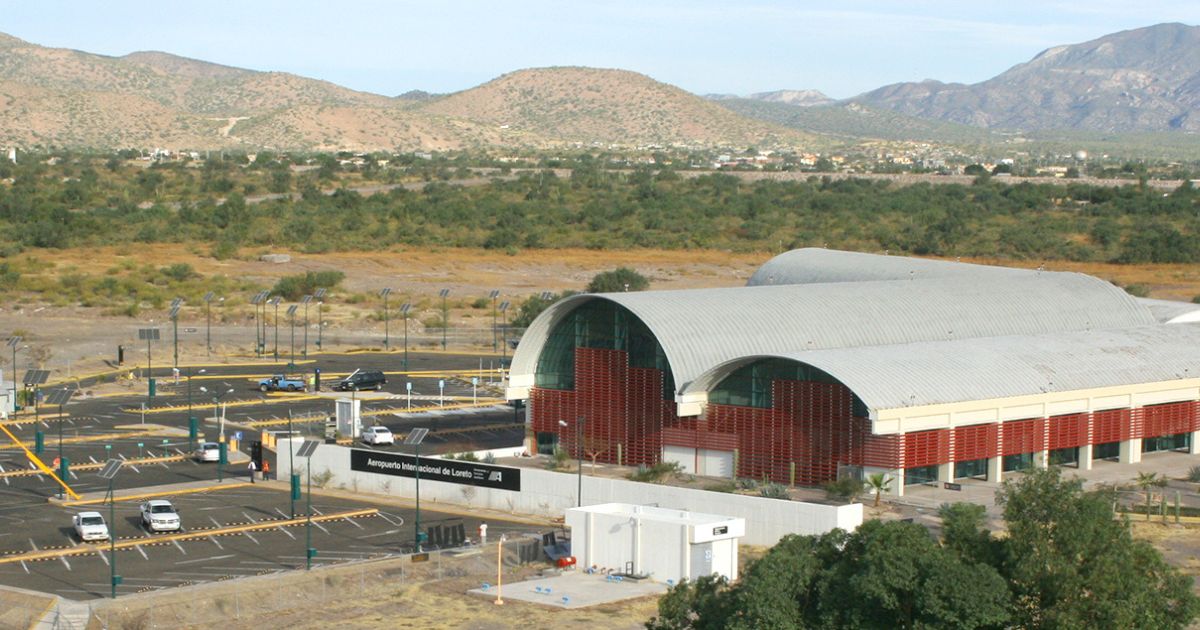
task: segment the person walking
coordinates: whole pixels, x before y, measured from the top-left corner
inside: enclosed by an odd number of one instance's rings
[[[478,533],[480,541],[480,545],[485,545],[487,541],[487,532],[488,526],[486,522],[481,522],[478,528]]]
[[[252,459],[250,459],[248,466],[250,480],[252,484],[255,483],[255,476],[257,469],[256,462]]]

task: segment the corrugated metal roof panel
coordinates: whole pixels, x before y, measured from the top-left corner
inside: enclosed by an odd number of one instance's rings
[[[512,375],[533,375],[541,349],[554,325],[575,308],[589,300],[602,299],[619,303],[644,322],[663,346],[680,389],[712,367],[734,358],[821,349],[892,345],[928,341],[1130,327],[1157,323],[1149,310],[1116,286],[1092,277],[1074,273],[1032,273],[986,277],[960,276],[895,281],[874,281],[572,296],[553,305],[531,324],[514,356]]]
[[[1056,391],[1071,391],[1132,384],[1169,381],[1200,376],[1200,327],[1189,324],[1169,326],[1155,325],[1124,329],[925,342],[883,347],[843,348],[779,354],[775,356],[807,363],[828,373],[850,388],[872,410],[1020,396]],[[722,365],[694,382],[690,389],[708,389],[718,383],[725,375],[753,359],[742,359]]]
[[[893,256],[813,248],[804,248],[783,253],[764,263],[748,280],[747,286],[755,286],[884,280],[898,280],[989,275],[1024,275],[1038,273],[1032,270],[925,259],[899,255]]]

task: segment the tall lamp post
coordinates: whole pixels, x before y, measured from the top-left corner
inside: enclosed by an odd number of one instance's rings
[[[510,306],[510,301],[504,301],[499,306],[500,310],[503,315],[503,325],[501,331],[501,341],[503,345],[502,352],[501,373],[503,373],[504,365],[507,359],[507,311]]]
[[[109,527],[110,549],[109,559],[110,571],[111,597],[116,599],[116,588],[122,581],[121,577],[116,574],[117,557],[115,553],[115,542],[116,538],[115,529],[115,498],[113,494],[113,480],[124,461],[120,459],[109,459],[98,474],[99,477],[108,481],[107,497],[110,509]]]
[[[447,301],[447,297],[450,291],[448,288],[444,288],[439,291],[439,294],[442,299],[442,308],[443,316],[442,321],[443,325],[442,346],[443,351],[445,351],[447,347],[447,330],[449,323],[448,318]]]
[[[318,338],[316,343],[318,351],[322,350],[323,314],[323,305],[327,290],[324,288],[318,288],[314,294],[314,298],[318,300]]]
[[[172,299],[169,315],[172,322],[173,332],[173,369],[178,370],[178,360],[179,356],[178,349],[178,318],[183,300],[179,298]]]
[[[215,293],[209,290],[203,297],[206,309],[206,356],[211,356],[212,345],[211,342],[211,303],[215,298]]]
[[[411,303],[405,302],[400,308],[404,322],[404,359],[403,363],[404,371],[408,371],[409,367],[408,344],[408,325],[409,313],[412,307]]]
[[[312,558],[317,555],[316,549],[312,545],[311,529],[312,521],[311,490],[311,470],[312,466],[311,457],[321,442],[314,440],[305,440],[301,446],[297,455],[306,459],[307,483],[306,501],[307,505],[306,542],[306,570],[311,570]],[[294,450],[290,440],[289,441],[289,450]],[[291,475],[295,478],[294,471]]]
[[[582,458],[583,454],[582,435],[582,426],[585,421],[584,416],[578,416],[575,425],[575,446],[577,453],[577,507],[581,507],[582,501]],[[559,420],[558,425],[564,428],[568,426],[567,421]]]
[[[270,304],[274,305],[274,316],[273,320],[274,334],[274,348],[273,353],[275,362],[278,362],[279,357],[278,334],[278,307],[281,301],[281,296],[275,296],[270,299]]]
[[[267,296],[267,290],[257,292],[250,300],[254,306],[254,324],[256,337],[255,340],[255,352],[257,356],[261,357],[265,343],[262,339],[262,329],[260,325],[261,321],[259,314],[260,307],[263,303]]]
[[[385,330],[384,347],[385,351],[390,349],[389,315],[388,302],[388,297],[391,291],[391,288],[385,288],[380,291],[379,295],[382,299],[383,303],[383,315],[385,326]]]
[[[187,399],[188,411],[189,433],[189,451],[195,450],[195,442],[198,432],[198,419],[193,415],[192,406],[192,386],[191,382],[193,375],[193,369],[189,366],[186,382],[187,384]],[[202,374],[207,371],[202,367],[197,373]]]
[[[139,340],[145,340],[147,344],[147,373],[148,389],[147,404],[151,403],[155,393],[155,381],[153,377],[152,366],[151,342],[160,339],[160,331],[156,328],[144,328],[138,330]]]
[[[17,371],[16,353],[23,337],[17,336],[11,336],[7,338],[6,343],[12,350],[12,365],[11,370],[12,374],[11,378],[13,383],[11,405],[14,413],[16,409],[17,391],[16,385],[17,381],[16,375]]]
[[[288,366],[289,370],[295,370],[295,315],[299,305],[293,304],[288,307],[286,312],[289,318],[290,330],[290,360]]]
[[[199,388],[201,392],[212,394],[212,399],[214,407],[214,417],[217,419],[219,428],[218,438],[220,453],[218,464],[218,481],[223,480],[223,473],[224,467],[227,462],[227,444],[224,425],[224,416],[220,413],[219,404],[221,399],[225,396],[234,392],[234,388],[228,388],[225,392],[210,391],[203,386]]]
[[[302,297],[301,302],[304,307],[304,325],[303,346],[302,357],[307,358],[308,334],[309,325],[308,310],[309,305],[313,298],[313,295],[306,295]]]
[[[420,446],[423,440],[429,432],[429,428],[413,428],[406,437],[404,444],[413,446],[415,450],[415,484],[416,488],[415,493],[416,501],[415,522],[414,543],[416,552],[420,554],[422,539],[420,525],[420,495],[419,491],[420,471]]]
[[[497,319],[497,299],[500,292],[497,290],[492,290],[489,295],[493,303],[493,353],[497,348],[497,331],[496,327]]]

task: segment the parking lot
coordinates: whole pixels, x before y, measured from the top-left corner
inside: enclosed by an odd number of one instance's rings
[[[480,357],[412,353],[409,372],[403,372],[400,353],[372,353],[359,356],[333,355],[296,367],[311,373],[315,366],[334,378],[359,368],[384,370],[389,381],[380,392],[268,394],[257,391],[257,379],[284,372],[286,366],[260,363],[183,368],[177,381],[170,367],[155,368],[159,394],[148,400],[146,380],[83,379],[60,420],[57,407],[41,407],[37,421],[24,412],[6,421],[3,428],[32,451],[37,431],[43,432],[44,448],[39,457],[48,467],[62,454],[70,463],[69,486],[89,503],[71,500],[52,477],[37,469],[8,435],[0,435],[0,583],[81,599],[108,596],[110,564],[115,560],[123,580],[118,595],[305,567],[306,514],[303,499],[293,506],[285,483],[249,485],[246,450],[262,431],[285,430],[290,412],[296,431],[322,436],[335,398],[350,395],[361,399],[364,424],[380,423],[402,436],[417,425],[432,429],[422,451],[430,453],[518,446],[524,433],[514,409],[495,403],[496,393],[483,387],[494,378],[479,371]],[[415,532],[412,505],[375,498],[314,492],[311,533],[316,565],[412,552]],[[99,511],[109,521],[109,504],[100,502],[109,484],[96,473],[108,458],[125,462],[112,484],[118,496],[112,528],[118,545],[114,556],[107,543],[80,543],[73,533],[71,517],[79,511]],[[225,404],[226,436],[242,435],[241,448],[226,466],[197,462],[190,456],[194,443],[218,438],[212,403],[214,392]],[[151,534],[142,529],[137,505],[148,497],[168,499],[179,509],[183,532]],[[478,517],[422,510],[422,530],[442,532],[448,540],[462,536],[474,539]],[[188,437],[187,372],[191,371],[192,415],[202,420],[195,442]],[[530,532],[530,526],[491,520],[491,533]],[[399,451],[403,445],[368,447]],[[472,405],[472,400],[493,399]]]

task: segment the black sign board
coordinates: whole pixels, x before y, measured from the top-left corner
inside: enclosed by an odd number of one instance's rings
[[[437,459],[423,457],[420,461],[420,479],[428,481],[436,481],[515,491],[520,491],[520,469],[465,461]],[[416,461],[415,456],[379,451],[351,449],[351,470],[406,477],[415,477]]]
[[[723,535],[728,533],[728,526],[718,526],[713,528],[713,535]]]
[[[961,484],[948,482],[944,482],[943,485],[944,489],[956,491],[961,491],[962,487]]]

